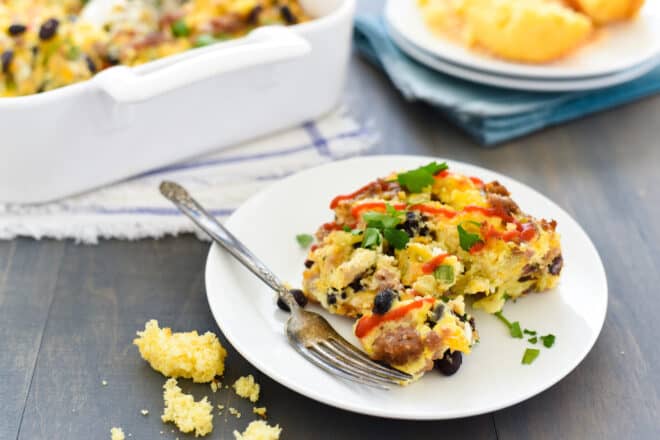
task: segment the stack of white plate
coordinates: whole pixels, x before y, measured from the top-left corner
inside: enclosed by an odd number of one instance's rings
[[[389,0],[386,5],[385,16],[389,34],[397,46],[410,57],[438,71],[473,82],[515,89],[538,91],[565,91],[595,89],[623,83],[638,78],[660,64],[660,0],[649,0],[635,19],[631,21],[608,26],[598,30],[595,38],[571,55],[553,63],[535,65],[505,61],[471,50],[434,33],[426,26],[416,0]]]

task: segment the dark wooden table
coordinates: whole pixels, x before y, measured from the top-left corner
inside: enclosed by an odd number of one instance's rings
[[[432,438],[455,439],[660,439],[660,293],[660,221],[660,96],[544,131],[492,150],[482,149],[423,104],[406,103],[379,72],[355,56],[345,100],[361,117],[372,117],[383,138],[375,153],[402,153],[434,155],[482,165],[514,177],[543,192],[572,214],[591,236],[603,258],[611,291],[605,327],[594,349],[574,372],[549,390],[519,405],[484,416],[441,422],[413,422],[385,420],[344,412],[305,398],[270,380],[250,365],[220,336],[229,353],[225,383],[232,383],[238,376],[253,373],[262,386],[262,403],[268,407],[269,420],[284,427],[284,439]],[[134,242],[105,241],[96,246],[82,246],[69,242],[18,240],[0,243],[0,439],[107,439],[111,426],[120,426],[135,439],[168,439],[193,437],[171,432],[172,426],[160,423],[162,378],[144,363],[131,343],[135,332],[151,317],[178,330],[196,329],[218,331],[205,299],[203,271],[208,245],[189,236]],[[236,407],[244,414],[239,420],[226,413],[216,417],[212,439],[233,439],[232,430],[242,430],[252,417],[250,404],[226,389],[212,395],[208,386],[182,384],[198,396],[208,394],[213,402]],[[379,1],[362,2],[362,11],[377,10]],[[147,417],[139,413],[144,407],[151,412]]]

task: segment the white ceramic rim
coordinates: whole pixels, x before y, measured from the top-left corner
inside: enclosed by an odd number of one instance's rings
[[[600,63],[596,66],[587,62],[580,66],[573,66],[569,63],[580,57],[587,59],[590,50],[596,50],[592,41],[575,53],[553,63],[539,65],[511,62],[480,54],[437,36],[427,29],[415,0],[388,0],[385,6],[385,22],[417,47],[434,56],[469,69],[507,76],[514,76],[526,78],[555,79],[573,79],[607,75],[632,68],[660,56],[660,2],[647,2],[634,20],[647,20],[655,24],[651,27],[659,38],[649,38],[650,44],[637,44],[633,47],[639,51],[626,59],[614,57],[607,63]],[[601,31],[606,36],[614,32],[622,33],[624,27],[635,26],[635,21],[610,25]],[[599,51],[607,51],[605,44]]]
[[[525,189],[545,203],[555,212],[571,223],[571,228],[576,228],[576,232],[582,236],[583,244],[596,259],[595,264],[598,270],[597,278],[604,290],[599,303],[590,305],[598,311],[597,322],[592,339],[587,342],[579,353],[575,355],[566,371],[553,370],[554,375],[537,388],[515,398],[501,401],[499,403],[460,412],[448,412],[441,414],[425,414],[421,415],[388,411],[376,411],[369,407],[355,405],[349,400],[330,398],[323,394],[323,390],[310,388],[294,380],[290,380],[277,369],[273,369],[250,348],[242,345],[241,337],[225,331],[221,322],[222,311],[214,300],[212,291],[222,291],[222,287],[215,284],[215,278],[211,273],[217,267],[230,261],[237,265],[239,264],[234,261],[215,244],[210,249],[205,270],[207,297],[212,314],[227,339],[244,358],[267,376],[292,390],[310,398],[337,408],[368,415],[396,419],[421,420],[444,420],[479,415],[508,407],[528,399],[546,390],[564,378],[580,364],[593,347],[599,336],[606,316],[608,297],[607,280],[602,262],[597,250],[585,232],[573,218],[556,204],[525,184],[492,171],[476,166],[456,161],[449,161],[450,165],[468,169],[477,174],[481,173],[497,178],[501,177],[506,186],[512,183]],[[348,162],[376,160],[388,161],[399,166],[412,160],[421,163],[442,159],[434,157],[408,156],[372,156],[334,162],[309,169],[289,177],[284,180],[294,179],[303,176],[311,176],[321,167],[336,167]],[[248,200],[243,206],[257,202],[259,198],[268,197],[279,184],[275,184]],[[228,228],[232,229],[232,216],[226,223]]]
[[[0,98],[0,110],[7,108],[21,108],[57,100],[66,96],[80,93],[89,88],[95,88],[92,75],[90,79],[37,94],[13,97],[6,97]],[[346,15],[353,15],[356,0],[341,0],[339,6],[332,12],[304,23],[296,24],[287,27],[303,34],[309,31],[320,31],[335,26],[336,22],[346,19]],[[217,43],[211,46],[200,48],[194,48],[181,53],[154,60],[132,68],[136,73],[149,72],[157,69],[163,66],[178,62],[194,56],[201,52],[216,49],[218,45],[225,47],[231,47],[244,44],[249,35]]]
[[[561,92],[586,90],[604,88],[624,83],[638,78],[651,71],[660,64],[660,56],[629,69],[607,75],[581,79],[529,79],[518,77],[511,77],[475,70],[452,63],[431,55],[409,42],[394,29],[387,27],[392,39],[401,50],[417,61],[433,69],[452,76],[478,83],[517,90],[547,92]]]

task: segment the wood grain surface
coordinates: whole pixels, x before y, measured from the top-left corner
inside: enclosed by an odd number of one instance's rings
[[[379,72],[354,55],[345,98],[347,106],[363,119],[371,119],[382,138],[374,153],[424,154],[470,162],[512,176],[549,196],[578,220],[596,244],[606,268],[610,292],[608,313],[603,332],[591,353],[569,376],[545,392],[519,405],[484,416],[441,422],[403,422],[367,417],[335,409],[305,398],[263,376],[232,349],[221,335],[221,340],[229,352],[225,382],[230,385],[238,376],[252,372],[262,386],[261,404],[268,406],[269,420],[284,427],[283,439],[660,439],[660,319],[660,245],[660,174],[660,96],[549,129],[494,149],[482,149],[445,121],[439,113],[424,104],[406,102]],[[69,242],[18,240],[0,243],[0,439],[56,439],[69,440],[108,439],[110,426],[122,426],[131,439],[190,439],[160,422],[163,378],[140,359],[131,339],[150,317],[179,330],[219,331],[209,311],[204,290],[203,271],[208,244],[184,237],[134,242],[105,241],[96,246],[82,246]],[[182,380],[182,387],[217,404],[236,407],[244,414],[239,420],[226,412],[215,418],[215,429],[208,439],[233,439],[232,430],[242,430],[252,418],[250,403],[224,388],[213,394],[207,385],[194,385]],[[378,11],[379,1],[362,1],[361,11]],[[151,411],[146,417],[140,414],[141,408]]]

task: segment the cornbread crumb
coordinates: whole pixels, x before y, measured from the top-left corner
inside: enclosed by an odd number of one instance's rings
[[[253,407],[253,413],[260,416],[264,418],[266,417],[267,409],[266,407]]]
[[[139,349],[141,356],[157,371],[168,377],[178,377],[191,378],[194,382],[201,383],[210,382],[217,375],[222,375],[224,371],[224,362],[226,355],[226,351],[221,345],[215,334],[208,332],[200,336],[196,331],[176,333],[172,333],[170,328],[160,329],[157,320],[151,320],[145,324],[145,330],[137,332],[138,337],[133,342]]]
[[[234,390],[238,396],[248,399],[253,403],[257,401],[259,397],[260,385],[256,383],[252,375],[248,375],[239,378],[233,385]]]
[[[282,429],[278,425],[274,426],[270,426],[265,422],[260,420],[258,421],[254,421],[250,423],[242,434],[237,431],[233,432],[235,440],[279,440]]]
[[[228,410],[230,414],[234,415],[236,418],[240,418],[241,417],[241,413],[236,409],[234,407],[230,407]]]
[[[163,422],[173,422],[181,432],[186,433],[194,431],[196,437],[205,435],[211,432],[213,428],[213,421],[212,406],[205,397],[196,403],[192,395],[184,394],[174,378],[169,378],[164,385],[164,401],[165,405],[164,412],[161,418]]]
[[[219,389],[222,387],[222,383],[216,379],[214,378],[210,383],[210,387],[213,393],[216,393],[218,389]]]
[[[225,407],[225,406],[221,404],[217,404],[217,406],[219,410],[223,410]]]
[[[111,430],[111,440],[125,440],[125,436],[123,431],[122,428],[118,427],[112,427]]]
[[[142,409],[140,412],[143,416],[147,416],[149,413],[150,412],[146,409]]]

